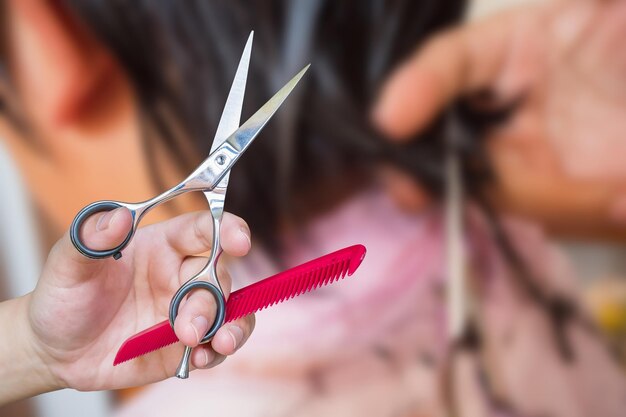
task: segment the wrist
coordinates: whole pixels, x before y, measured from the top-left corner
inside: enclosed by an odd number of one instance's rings
[[[50,369],[50,362],[38,344],[35,336],[30,325],[29,316],[30,294],[26,296],[0,303],[0,331],[5,334],[0,338],[0,361],[3,365],[0,369],[0,404],[13,401],[62,388],[63,386],[60,380],[54,376]]]

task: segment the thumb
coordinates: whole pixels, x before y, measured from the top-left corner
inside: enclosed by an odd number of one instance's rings
[[[95,213],[85,220],[79,232],[82,242],[88,247],[95,250],[104,250],[112,248],[122,243],[128,234],[132,226],[132,215],[126,207],[121,207],[111,211]],[[100,268],[105,260],[99,259],[91,259],[81,254],[73,245],[68,232],[52,248],[46,264],[65,279],[80,281],[92,276],[94,268]]]
[[[113,248],[117,246],[123,242],[131,228],[132,224],[132,216],[129,210],[125,207],[121,207],[110,211],[96,213],[85,220],[79,232],[81,240],[88,248],[95,250],[105,250]]]
[[[384,85],[372,113],[373,122],[381,131],[392,139],[400,140],[407,139],[431,123],[447,104],[458,96],[490,87],[501,70],[510,42],[511,34],[510,25],[515,16],[511,12],[495,16],[483,22],[465,26],[436,35],[431,39],[414,55],[394,72]]]

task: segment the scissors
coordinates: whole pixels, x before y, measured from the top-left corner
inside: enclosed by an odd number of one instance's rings
[[[208,262],[204,268],[180,287],[171,300],[169,308],[169,323],[173,327],[181,302],[192,290],[201,289],[209,291],[215,299],[217,307],[215,321],[199,343],[208,343],[223,324],[225,317],[225,299],[217,275],[217,262],[222,251],[220,243],[220,230],[225,198],[231,169],[293,90],[307,70],[309,65],[304,68],[286,84],[248,120],[239,127],[253,37],[253,31],[249,37],[240,60],[208,157],[185,179],[177,185],[150,200],[138,203],[128,203],[108,200],[95,202],[83,208],[74,219],[70,228],[70,238],[76,249],[86,257],[98,259],[112,257],[117,260],[122,256],[121,251],[130,243],[143,216],[153,208],[184,193],[198,191],[203,192],[208,202],[213,221],[212,247]],[[132,225],[123,242],[116,247],[105,250],[95,250],[87,247],[82,241],[79,233],[82,225],[87,218],[96,213],[113,210],[125,206],[132,214]],[[184,379],[188,377],[191,348],[187,346],[176,373],[177,377]]]

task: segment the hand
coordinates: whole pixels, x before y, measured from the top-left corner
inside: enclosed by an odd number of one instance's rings
[[[488,142],[488,148],[497,176],[492,191],[500,205],[533,217],[560,232],[592,233],[599,230],[607,234],[615,233],[615,221],[626,222],[626,164],[622,163],[626,150],[624,135],[626,129],[626,51],[622,46],[626,33],[626,1],[575,0],[554,2],[507,11],[483,21],[457,28],[436,36],[396,71],[383,89],[374,113],[376,124],[391,137],[399,141],[423,129],[451,102],[459,97],[486,90],[494,97],[492,105],[497,106],[521,99],[521,103],[505,126],[495,132]]]
[[[39,282],[33,293],[13,302],[10,306],[20,334],[19,342],[13,339],[6,342],[16,344],[13,353],[22,355],[25,361],[34,362],[40,391],[69,387],[81,390],[112,389],[140,385],[164,379],[173,375],[182,353],[182,344],[175,344],[143,358],[112,367],[113,359],[121,343],[129,336],[166,318],[171,297],[181,284],[203,268],[207,259],[193,256],[211,250],[212,222],[210,211],[182,215],[168,221],[139,229],[131,243],[125,248],[121,259],[92,260],[84,257],[73,247],[67,233],[52,249]],[[209,368],[222,362],[226,356],[234,353],[248,338],[254,326],[254,315],[224,325],[210,342],[194,349],[191,362],[194,368]],[[195,291],[181,307],[175,323],[176,334],[185,345],[196,346],[213,321],[215,306],[213,298],[207,291]],[[121,243],[130,227],[131,217],[129,210],[121,208],[112,212],[95,214],[84,223],[81,234],[86,245],[95,249],[106,249]],[[225,213],[221,230],[222,247],[227,255],[244,256],[250,249],[249,229],[241,218]],[[225,295],[230,294],[231,280],[224,268],[220,268],[218,273]],[[20,393],[5,394],[5,400],[16,399]],[[25,386],[24,395],[35,394]],[[7,362],[12,358],[2,357],[0,361]],[[4,352],[0,343],[0,355]],[[0,388],[0,404],[3,396]],[[3,375],[5,381],[10,377]]]

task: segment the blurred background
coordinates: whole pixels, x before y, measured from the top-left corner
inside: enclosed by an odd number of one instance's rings
[[[259,314],[251,342],[217,369],[194,373],[188,381],[171,380],[130,391],[86,393],[64,390],[0,408],[0,416],[164,416],[172,414],[254,416],[398,416],[481,415],[620,416],[626,408],[626,164],[626,52],[626,2],[621,0],[327,1],[86,1],[1,1],[0,90],[0,183],[5,196],[0,201],[0,300],[18,296],[33,290],[46,254],[83,205],[101,199],[141,201],[176,183],[207,154],[245,39],[253,28],[255,36],[243,118],[251,114],[299,68],[311,61],[310,75],[234,169],[226,208],[249,222],[254,243],[251,255],[228,265],[237,288],[293,265],[353,243],[365,243],[369,254],[356,277]],[[145,224],[206,207],[203,199],[189,196],[151,213]]]

